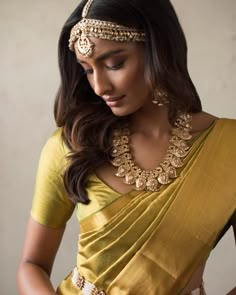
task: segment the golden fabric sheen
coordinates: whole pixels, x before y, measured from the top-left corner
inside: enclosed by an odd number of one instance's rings
[[[121,196],[103,183],[95,176],[91,176],[87,190],[91,201],[89,205],[78,204],[77,213],[82,230],[79,239],[79,250],[77,258],[77,266],[80,274],[99,288],[104,290],[110,295],[139,295],[143,294],[154,295],[170,295],[179,294],[200,264],[206,260],[222,230],[236,209],[236,188],[235,175],[236,153],[236,120],[219,119],[195,140],[187,159],[187,165],[180,170],[180,176],[170,184],[162,187],[160,192],[132,191],[128,194]],[[43,217],[49,215],[57,215],[57,211],[51,206],[48,213],[43,213],[41,203],[36,194],[34,204],[34,218],[50,226],[55,226],[53,219]],[[81,294],[80,290],[72,285],[70,274],[59,286],[57,294],[66,295]],[[60,224],[65,223],[73,208],[69,206],[64,211],[63,215],[67,217]]]
[[[63,175],[66,165],[65,155],[69,152],[62,140],[61,133],[62,129],[58,129],[47,141],[41,153],[35,183],[35,190],[31,212],[31,216],[42,225],[54,228],[58,228],[65,226],[66,222],[72,215],[74,208],[74,204],[69,199],[65,191],[63,183]]]

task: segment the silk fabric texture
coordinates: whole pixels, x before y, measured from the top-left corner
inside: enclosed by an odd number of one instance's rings
[[[131,190],[128,194],[122,195],[114,191],[103,183],[93,174],[89,179],[87,191],[91,201],[89,205],[77,204],[77,213],[81,229],[78,245],[77,265],[79,273],[99,289],[104,290],[110,295],[139,295],[143,294],[154,295],[167,295],[180,294],[196,269],[205,262],[222,230],[235,211],[236,205],[236,188],[235,175],[236,153],[236,120],[219,119],[199,136],[195,138],[184,167],[179,171],[180,175],[170,184],[162,187],[160,192],[152,192]],[[83,293],[71,282],[71,273],[58,287],[57,294],[69,295]],[[36,203],[31,215],[37,220]]]

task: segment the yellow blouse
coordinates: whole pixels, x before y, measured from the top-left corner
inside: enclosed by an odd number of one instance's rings
[[[53,228],[59,228],[64,226],[71,216],[76,206],[76,214],[79,222],[100,210],[108,205],[113,201],[120,197],[120,194],[107,186],[94,174],[90,176],[88,181],[87,192],[89,196],[93,201],[88,206],[80,203],[76,205],[69,199],[64,187],[63,176],[67,163],[66,157],[69,152],[68,148],[62,140],[62,128],[58,128],[47,141],[41,153],[36,177],[34,197],[31,211],[31,215],[38,223]]]

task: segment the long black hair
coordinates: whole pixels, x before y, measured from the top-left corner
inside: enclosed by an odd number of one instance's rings
[[[54,112],[56,122],[58,126],[63,128],[63,137],[70,149],[69,164],[64,175],[64,183],[70,198],[75,202],[89,203],[89,199],[86,193],[86,179],[93,170],[107,162],[110,156],[112,131],[118,126],[128,121],[129,117],[116,117],[102,100],[93,91],[81,66],[77,63],[75,54],[67,47],[72,27],[81,20],[82,10],[87,1],[80,2],[63,27],[59,41],[59,66],[61,77],[61,82],[55,103]],[[173,123],[179,111],[196,113],[202,111],[201,103],[197,92],[188,72],[187,63],[187,45],[184,33],[170,0],[94,0],[89,10],[87,18],[111,21],[126,26],[144,30],[146,38],[145,45],[145,69],[144,78],[152,88],[158,87],[168,93],[169,101],[169,120]]]

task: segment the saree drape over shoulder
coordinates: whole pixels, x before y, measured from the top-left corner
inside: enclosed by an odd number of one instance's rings
[[[180,171],[180,176],[168,185],[162,187],[159,192],[136,191],[132,190],[129,194],[121,195],[114,191],[103,183],[94,174],[90,178],[87,190],[91,201],[89,205],[78,204],[77,213],[81,229],[77,260],[77,266],[79,273],[98,288],[110,295],[137,295],[146,294],[171,295],[180,293],[200,264],[205,262],[225,226],[235,211],[236,207],[236,120],[219,119],[199,136],[194,141],[184,167]],[[71,273],[61,284],[58,289],[58,294],[82,294],[80,290],[72,284]],[[36,218],[36,214],[31,214]]]

